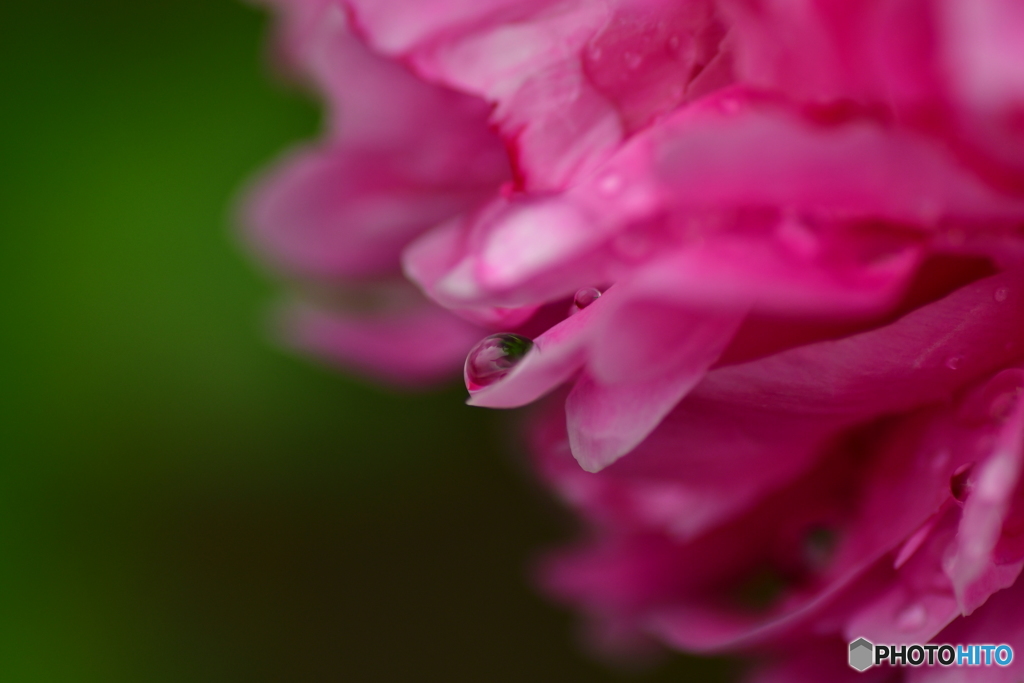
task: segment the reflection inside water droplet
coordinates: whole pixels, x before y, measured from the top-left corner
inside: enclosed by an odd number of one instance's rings
[[[813,526],[806,532],[803,542],[803,553],[806,564],[813,570],[819,571],[825,568],[833,556],[838,540],[835,530],[825,526]]]
[[[595,288],[582,288],[575,293],[572,309],[575,309],[571,312],[576,312],[589,306],[601,297],[601,291]]]
[[[478,390],[494,383],[506,376],[534,345],[529,338],[510,333],[501,333],[489,336],[479,342],[468,354],[464,369],[464,375],[467,387],[471,391]]]

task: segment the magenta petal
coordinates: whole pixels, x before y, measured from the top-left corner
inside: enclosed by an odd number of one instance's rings
[[[1008,370],[992,380],[995,392],[980,391],[987,410],[1009,411],[1006,422],[991,440],[991,453],[978,463],[971,475],[974,481],[967,496],[955,551],[947,560],[946,570],[954,585],[961,610],[968,615],[993,592],[1010,584],[1020,571],[1022,565],[1018,562],[1008,575],[982,577],[983,573],[990,568],[994,551],[1003,531],[1003,521],[1007,517],[1021,474],[1024,440],[1024,402],[1018,399],[1024,388],[1024,371]]]

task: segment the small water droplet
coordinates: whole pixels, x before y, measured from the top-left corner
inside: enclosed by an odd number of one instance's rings
[[[968,496],[972,487],[972,483],[970,477],[974,467],[974,463],[966,463],[956,469],[950,478],[950,489],[951,493],[956,500],[960,502],[964,502]]]
[[[589,55],[592,60],[596,61],[600,60],[603,55],[603,52],[601,48],[597,46],[592,46],[589,51]]]
[[[623,185],[623,177],[617,173],[608,173],[599,180],[598,185],[601,192],[607,195],[612,195],[618,193],[621,189]]]
[[[465,362],[464,375],[468,390],[474,391],[490,385],[505,377],[533,347],[533,341],[525,337],[510,333],[501,333],[485,337],[470,351]]]
[[[914,631],[924,626],[927,618],[927,612],[924,606],[920,604],[913,604],[906,608],[897,616],[896,623],[897,627],[904,631]]]
[[[623,55],[624,60],[628,68],[635,71],[641,64],[643,59],[642,56],[636,53],[627,51]]]
[[[680,37],[677,35],[671,35],[668,40],[668,46],[671,51],[675,52],[679,50],[681,43]]]
[[[577,311],[586,308],[596,301],[602,295],[601,291],[595,288],[582,288],[574,295],[573,308]]]
[[[996,289],[993,296],[995,301],[1001,303],[1006,301],[1009,293],[1007,287],[1001,287]]]
[[[960,367],[963,360],[963,356],[950,356],[945,363],[946,367],[952,370],[956,370]]]

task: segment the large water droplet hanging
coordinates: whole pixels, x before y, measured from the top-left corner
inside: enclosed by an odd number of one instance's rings
[[[601,291],[595,288],[582,288],[576,292],[573,302],[571,314],[577,312],[591,305],[602,295]]]
[[[838,541],[838,536],[835,530],[829,527],[818,525],[808,529],[804,536],[802,551],[806,564],[814,571],[821,571],[826,567],[834,554]]]
[[[464,375],[467,387],[471,391],[478,390],[494,383],[506,376],[534,345],[529,338],[510,333],[501,333],[489,336],[480,341],[468,354],[464,369]]]

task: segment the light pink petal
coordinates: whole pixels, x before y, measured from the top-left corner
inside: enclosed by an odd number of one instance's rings
[[[659,181],[673,190],[672,200],[680,205],[718,207],[740,204],[793,207],[797,210],[886,219],[899,223],[929,227],[942,218],[1020,219],[1024,205],[1020,198],[998,193],[978,179],[951,154],[925,136],[863,117],[829,125],[817,124],[776,103],[738,88],[721,92],[683,110],[650,133],[652,158]],[[643,153],[642,140],[635,140],[629,154]]]
[[[622,307],[605,317],[592,344],[588,369],[577,382],[566,401],[568,434],[573,454],[585,470],[596,473],[637,446],[699,381],[729,343],[745,314],[743,310],[730,314],[713,314],[666,305],[654,299],[645,300],[630,292],[630,298],[620,298],[608,304]]]
[[[1008,644],[1014,649],[1014,660],[1009,666],[971,667],[930,667],[910,668],[906,672],[907,683],[1017,683],[1024,675],[1024,659],[1018,655],[1024,648],[1024,623],[1020,618],[1024,603],[1024,583],[1018,581],[1014,586],[995,594],[988,602],[971,615],[957,620],[935,638],[935,642],[957,644]]]
[[[289,273],[317,279],[357,278],[397,274],[402,250],[408,242],[429,227],[454,215],[482,199],[490,183],[451,183],[418,177],[405,158],[373,151],[330,147],[296,152],[251,189],[243,220],[258,251],[275,266]]]
[[[427,228],[478,205],[511,176],[501,143],[487,126],[488,107],[480,100],[420,81],[402,65],[374,54],[352,34],[340,3],[310,1],[286,4],[281,41],[288,60],[327,97],[331,124],[327,143],[295,152],[250,190],[244,217],[256,245],[274,265],[299,276],[332,279],[396,274],[401,248]]]
[[[813,0],[797,3],[777,3],[760,0],[725,0],[722,5],[735,34],[737,76],[744,81],[763,88],[780,90],[792,96],[813,102],[874,100],[886,103],[922,100],[939,94],[941,73],[936,54],[934,1],[922,0],[844,2],[840,0]]]
[[[954,123],[954,140],[957,135],[978,154],[967,154],[990,181],[1020,190],[1024,181],[1024,132],[1020,125],[1020,113],[1024,108],[1024,71],[1021,67],[1024,53],[1019,37],[1024,29],[1024,14],[1019,3],[1009,0],[943,0],[937,3],[943,51],[941,63],[949,77]]]
[[[282,333],[289,344],[301,350],[315,354],[354,372],[385,380],[399,386],[423,386],[456,376],[468,350],[480,336],[480,329],[427,302],[422,302],[396,309],[364,313],[340,310],[331,310],[303,303],[294,304],[285,310],[281,319]]]
[[[834,341],[817,343],[739,365],[713,370],[635,451],[595,477],[581,472],[566,454],[567,436],[554,415],[538,431],[539,466],[551,482],[590,517],[604,523],[660,528],[687,538],[747,508],[760,497],[804,471],[827,440],[848,427],[872,418],[947,399],[958,389],[996,370],[1017,356],[1024,318],[1024,270],[980,281],[880,329]]]
[[[1003,532],[1003,522],[1007,517],[1021,477],[1022,448],[1024,444],[1024,402],[1019,400],[1024,388],[1024,370],[1010,369],[1002,372],[980,389],[975,399],[978,405],[975,420],[1001,423],[978,449],[978,464],[971,473],[970,490],[966,500],[955,552],[947,561],[945,569],[953,582],[961,610],[968,615],[995,590],[1005,587],[1016,578],[1022,565],[1018,561],[1008,575],[987,578],[982,575],[990,568],[994,552]]]

